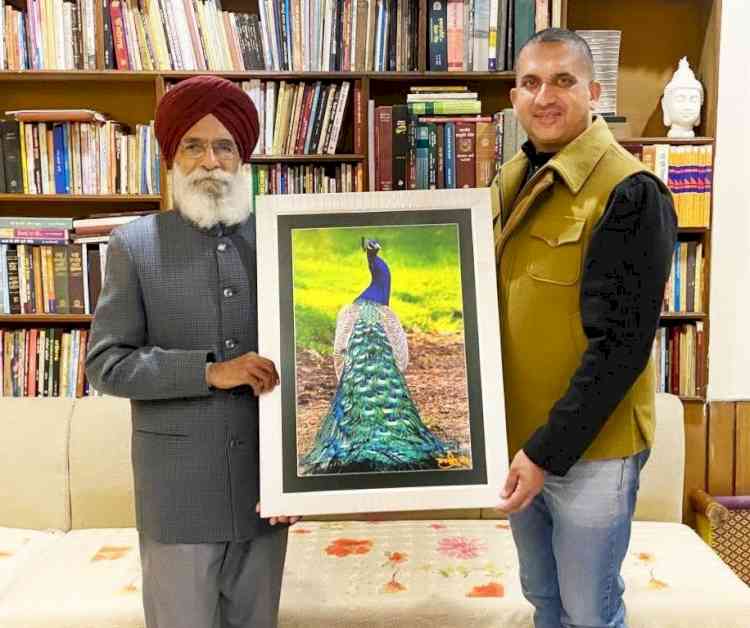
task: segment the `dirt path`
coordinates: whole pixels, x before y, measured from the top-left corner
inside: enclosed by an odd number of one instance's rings
[[[461,449],[469,449],[468,408],[463,340],[461,335],[442,336],[422,334],[408,334],[410,359],[406,374],[408,387],[426,425],[443,440],[457,442]],[[304,350],[298,353],[298,451],[307,452],[310,448],[336,389],[336,381],[332,357],[326,358],[312,351]]]

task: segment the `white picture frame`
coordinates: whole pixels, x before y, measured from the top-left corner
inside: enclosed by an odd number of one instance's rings
[[[259,353],[273,360],[279,372],[281,385],[260,397],[260,496],[261,516],[330,514],[482,507],[493,507],[499,500],[500,487],[508,471],[508,462],[490,190],[478,189],[258,196],[256,202]],[[447,454],[435,455],[440,462],[436,468],[342,471],[331,472],[332,462],[323,470],[301,472],[301,461],[310,455],[298,451],[300,440],[297,415],[302,413],[297,390],[300,367],[298,344],[301,324],[295,306],[295,271],[295,264],[302,269],[302,261],[295,262],[293,239],[328,236],[325,230],[351,229],[352,236],[370,228],[400,236],[414,228],[427,229],[426,235],[456,230],[461,308],[460,314],[465,362],[467,423],[470,436],[460,451],[470,450],[470,456],[450,455],[456,466],[443,467]],[[343,373],[335,386],[345,385]],[[406,367],[404,381],[410,376]]]

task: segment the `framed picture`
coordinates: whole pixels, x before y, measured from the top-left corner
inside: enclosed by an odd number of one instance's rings
[[[508,468],[490,192],[487,188],[454,190],[312,195],[279,195],[258,197],[256,207],[258,262],[259,352],[277,364],[281,386],[260,398],[261,515],[323,514],[495,506],[501,486]]]

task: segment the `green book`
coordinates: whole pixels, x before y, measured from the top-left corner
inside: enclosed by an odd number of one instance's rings
[[[453,100],[451,101],[417,102],[408,104],[409,111],[409,115],[437,115],[470,114],[481,114],[481,102],[477,100]]]

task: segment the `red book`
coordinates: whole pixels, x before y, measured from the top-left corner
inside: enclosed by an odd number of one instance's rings
[[[378,191],[391,191],[393,187],[392,162],[392,110],[391,106],[378,106],[375,110],[375,130],[376,152],[374,157],[376,160],[376,184],[375,189]]]
[[[475,124],[472,122],[456,122],[455,127],[456,143],[455,147],[456,151],[456,180],[457,188],[471,188],[475,187],[475,160]]]
[[[310,120],[310,112],[316,85],[306,84],[304,90],[302,110],[302,119],[298,127],[298,131],[293,152],[295,154],[304,154],[304,147]]]
[[[128,58],[128,49],[120,0],[112,0],[110,6],[110,14],[115,52],[117,69],[120,70],[130,70]]]

